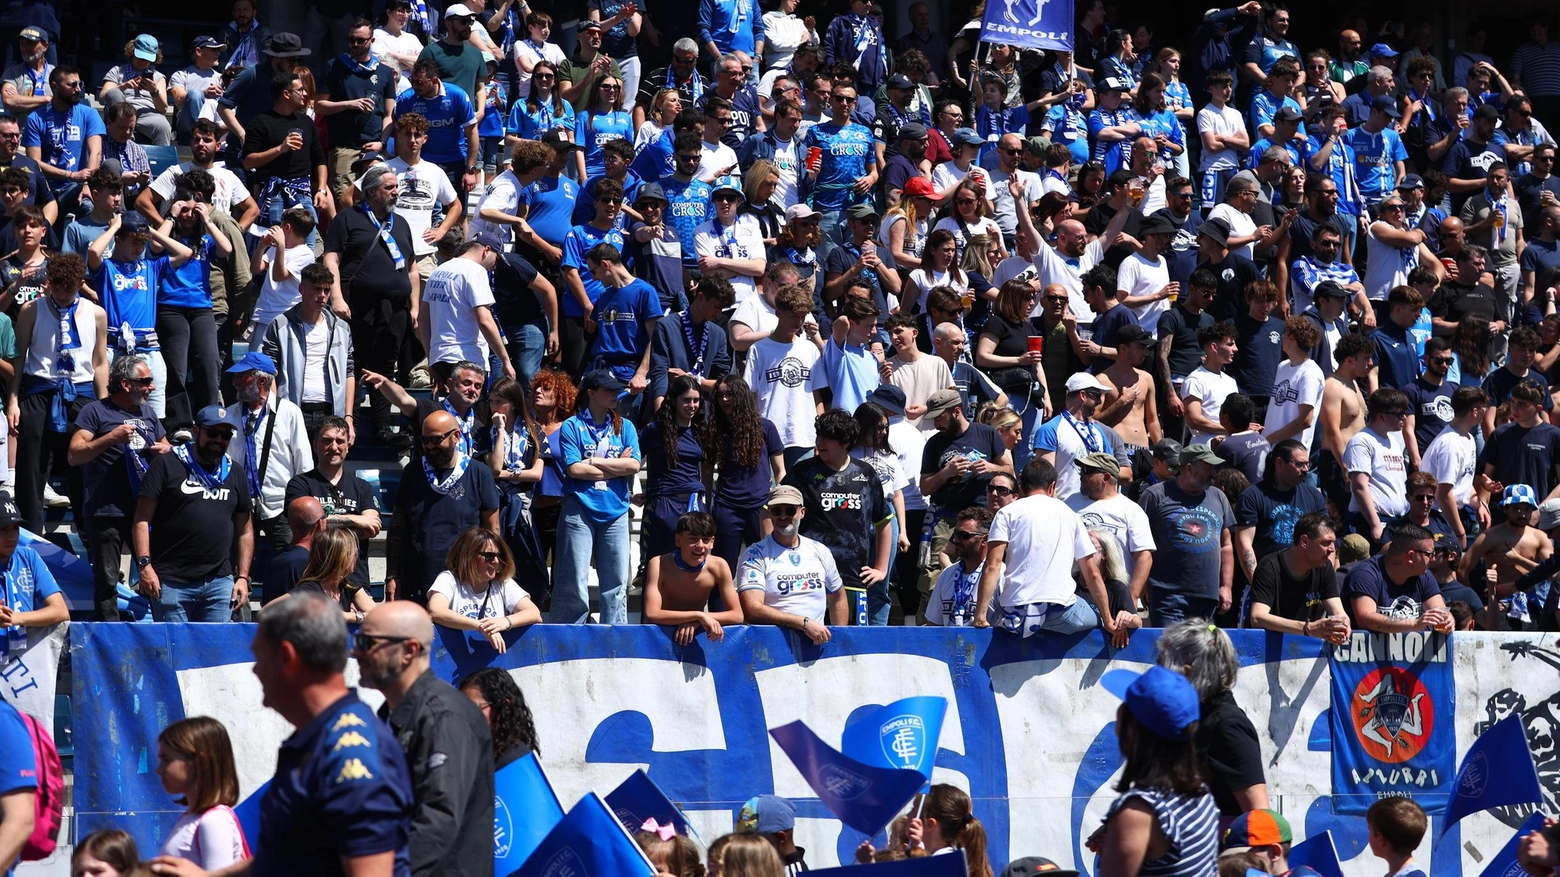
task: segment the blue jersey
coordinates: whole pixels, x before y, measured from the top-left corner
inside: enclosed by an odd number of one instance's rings
[[[873,166],[874,160],[873,138],[869,129],[859,124],[851,123],[841,125],[830,122],[809,127],[803,145],[808,149],[816,147],[822,150],[820,170],[813,188],[813,208],[822,211],[839,210],[865,199],[854,191],[856,180],[867,175]],[[691,234],[685,240],[685,253],[691,251]]]
[[[652,322],[663,315],[659,293],[649,283],[636,278],[625,286],[606,289],[595,302],[592,317],[597,325],[597,333],[591,349],[592,355],[598,358],[621,379],[628,380],[635,372],[644,353],[649,347]]]
[[[171,271],[169,257],[165,255],[131,261],[106,259],[98,275],[101,303],[106,312],[108,329],[111,340],[125,326],[139,334],[155,331],[157,299],[161,286]]]
[[[604,171],[602,148],[608,142],[621,139],[633,140],[634,134],[632,118],[626,111],[615,111],[604,114],[582,111],[577,114],[575,125],[575,142],[584,148],[587,177],[599,175]]]
[[[617,432],[610,423],[599,426],[592,421],[588,409],[565,421],[558,431],[560,464],[565,471],[573,464],[587,462],[593,457],[621,457],[624,450],[630,450],[634,459],[642,459],[636,430],[633,423],[624,419],[617,420],[622,430]],[[563,496],[572,496],[581,502],[593,523],[609,524],[628,512],[630,491],[634,480],[632,476],[623,476],[596,482],[586,481],[569,477],[564,478]]]
[[[38,787],[38,773],[31,735],[18,710],[8,702],[0,701],[0,795],[26,790],[35,792]],[[8,871],[6,877],[14,872]],[[18,547],[18,551],[26,550]]]
[[[1248,119],[1253,135],[1262,125],[1272,125],[1277,111],[1284,106],[1292,107],[1297,113],[1303,113],[1301,107],[1293,98],[1286,96],[1281,98],[1264,89],[1253,96],[1249,108]]]
[[[1246,163],[1247,168],[1253,169],[1260,163],[1262,154],[1271,146],[1280,146],[1289,154],[1291,165],[1301,165],[1303,156],[1301,142],[1293,139],[1283,143],[1276,143],[1268,138],[1263,137],[1255,141],[1247,154]]]
[[[19,545],[13,552],[5,571],[5,577],[0,582],[0,595],[13,610],[25,612],[38,611],[49,597],[62,592],[52,573],[35,550],[29,547]]]
[[[659,137],[644,145],[630,165],[630,172],[637,174],[644,182],[658,182],[675,171],[675,153],[672,132],[668,129]]]
[[[1087,120],[1083,114],[1066,103],[1058,103],[1049,108],[1041,129],[1049,134],[1053,143],[1064,143],[1070,150],[1073,165],[1081,165],[1090,159],[1090,147],[1087,134]]]
[[[661,184],[669,203],[665,213],[666,221],[678,234],[681,246],[682,260],[685,267],[697,266],[697,255],[695,249],[695,233],[698,227],[704,223],[712,211],[711,206],[712,187],[708,183],[695,179],[685,184],[670,176],[662,179]]]
[[[592,225],[587,224],[573,227],[568,234],[563,245],[564,254],[561,264],[563,268],[573,268],[577,270],[587,295],[593,306],[604,290],[603,284],[592,276],[586,263],[586,254],[595,246],[601,243],[608,243],[617,247],[621,253],[625,251],[625,238],[621,228],[616,226],[605,233]],[[585,309],[573,294],[563,294],[560,314],[565,317],[584,317]]]
[[[1013,133],[1022,137],[1030,121],[1030,117],[1027,107],[1023,105],[1012,107],[1003,106],[995,111],[983,105],[975,110],[976,132],[984,141],[976,161],[983,163],[995,150],[998,142],[1003,135]]]
[[[1325,169],[1337,187],[1339,195],[1337,206],[1338,213],[1356,217],[1363,213],[1363,205],[1356,199],[1357,189],[1355,184],[1356,172],[1356,156],[1346,137],[1335,143],[1328,156]],[[1307,141],[1305,156],[1308,173],[1312,172],[1311,158],[1320,153],[1326,141],[1312,135]]]
[[[551,101],[539,105],[534,111],[530,109],[525,99],[516,101],[510,111],[506,129],[507,133],[514,134],[524,139],[538,140],[547,131],[562,128],[573,132],[575,113],[567,102],[563,102],[560,109],[556,109]]]
[[[1356,176],[1360,193],[1366,203],[1374,204],[1386,195],[1394,191],[1397,184],[1395,162],[1406,161],[1407,154],[1399,135],[1390,127],[1373,134],[1362,127],[1353,129],[1349,132],[1348,141],[1355,154]]]
[[[445,81],[442,85],[442,93],[428,99],[420,98],[411,87],[397,95],[395,112],[397,117],[414,112],[423,115],[428,121],[428,137],[421,156],[425,160],[440,164],[466,161],[468,145],[464,128],[475,119],[475,110],[469,95],[459,86]]]
[[[1139,120],[1142,136],[1153,138],[1162,134],[1169,142],[1183,147],[1183,154],[1185,145],[1185,130],[1172,111],[1167,109],[1156,111],[1150,115]],[[1175,154],[1167,148],[1161,151],[1160,160],[1168,166],[1173,162]]]
[[[93,136],[101,138],[107,133],[100,114],[89,105],[82,102],[62,111],[51,104],[33,111],[27,117],[21,143],[22,147],[39,147],[42,162],[64,170],[73,171],[81,170],[87,152],[86,141]],[[70,186],[73,182],[51,177],[50,183],[55,192]]]
[[[700,0],[698,11],[697,27],[699,44],[714,43],[722,54],[738,51],[754,54],[760,15],[755,0]]]
[[[533,230],[544,240],[553,246],[561,248],[572,226],[571,217],[574,204],[578,196],[578,185],[569,178],[544,176],[522,190],[517,199],[528,208],[527,219]]]
[[[191,258],[177,268],[170,268],[158,290],[157,304],[188,308],[211,308],[213,304],[210,291],[210,251],[214,244],[212,237],[208,234],[193,242],[185,242],[194,252]]]
[[[495,79],[485,85],[485,95],[484,114],[479,123],[478,132],[481,137],[502,137],[505,132],[505,124],[504,111],[508,103],[507,89],[502,81]]]
[[[403,751],[394,734],[352,690],[286,739],[278,751],[276,771],[260,802],[260,830],[251,867],[254,877],[285,875],[320,877],[341,874],[340,858],[394,853],[392,877],[409,877],[408,841],[413,803],[413,791]]]
[[[1130,167],[1132,138],[1112,142],[1100,141],[1099,134],[1106,127],[1113,127],[1130,122],[1140,121],[1140,117],[1132,107],[1124,105],[1113,111],[1097,109],[1089,113],[1088,122],[1089,137],[1092,144],[1092,158],[1103,161],[1107,176],[1122,167]]]

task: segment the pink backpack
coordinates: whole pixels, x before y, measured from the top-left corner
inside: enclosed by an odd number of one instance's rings
[[[38,790],[35,800],[35,825],[21,852],[21,861],[38,861],[49,857],[55,850],[61,826],[64,796],[64,776],[57,750],[51,735],[34,717],[23,711],[17,710],[31,737],[37,769]]]

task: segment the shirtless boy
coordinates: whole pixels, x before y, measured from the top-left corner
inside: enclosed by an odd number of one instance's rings
[[[1140,367],[1148,358],[1152,335],[1134,323],[1120,328],[1116,336],[1117,357],[1109,368],[1097,377],[1109,388],[1097,419],[1115,429],[1127,445],[1130,454],[1139,449],[1146,450],[1163,437],[1155,400],[1155,382],[1152,376]]]
[[[1323,449],[1327,452],[1315,467],[1324,491],[1337,507],[1343,508],[1348,501],[1347,480],[1342,470],[1343,454],[1349,440],[1365,426],[1365,398],[1360,389],[1360,382],[1370,372],[1375,356],[1375,342],[1362,334],[1349,334],[1340,338],[1334,350],[1338,366],[1325,382],[1321,401],[1320,420]]]
[[[1494,580],[1490,584],[1492,592],[1486,598],[1492,622],[1501,612],[1496,606],[1509,610],[1515,591],[1515,581],[1553,553],[1553,543],[1543,531],[1530,525],[1538,500],[1535,490],[1529,485],[1516,484],[1505,486],[1501,508],[1506,520],[1491,527],[1476,537],[1471,548],[1463,557],[1458,569],[1458,578],[1471,587],[1476,587],[1470,578],[1473,566],[1481,559],[1495,571]]]
[[[675,533],[676,551],[652,558],[648,561],[643,592],[643,618],[646,623],[675,627],[674,641],[681,646],[688,646],[702,630],[715,643],[723,639],[723,625],[743,623],[743,616],[730,568],[726,561],[712,553],[716,530],[713,517],[703,512],[689,512],[679,518]],[[726,609],[716,612],[706,611],[711,595],[717,593]]]

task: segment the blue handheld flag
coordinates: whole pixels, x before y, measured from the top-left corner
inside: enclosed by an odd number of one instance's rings
[[[924,785],[926,780],[920,771],[911,769],[889,769],[862,763],[835,750],[820,739],[799,719],[769,732],[827,808],[846,825],[871,837],[876,835]]]
[[[1330,831],[1325,831],[1293,845],[1286,860],[1292,869],[1307,866],[1315,871],[1323,877],[1344,877],[1335,843]]]
[[[991,0],[986,6],[981,27],[980,38],[983,42],[1052,50],[1071,51],[1073,47],[1073,0]]]
[[[498,877],[504,877],[520,867],[554,827],[564,818],[564,812],[537,755],[533,752],[506,766],[495,774],[494,874]]]
[[[847,725],[842,738],[842,752],[849,757],[864,764],[885,768],[918,770],[929,782],[931,776],[947,706],[946,698],[933,696],[916,696],[890,703]]]
[[[586,795],[552,829],[515,873],[516,877],[554,877],[565,874],[577,877],[649,877],[655,870],[638,845],[624,830],[615,816],[598,794],[591,792]]]
[[[623,827],[631,834],[639,831],[647,819],[654,819],[661,825],[672,824],[679,833],[690,836],[694,834],[687,819],[677,806],[648,776],[643,769],[638,769],[605,797],[605,802],[618,818]]]
[[[234,807],[234,813],[248,846],[252,850],[258,847],[260,836],[260,804],[272,781],[267,780],[262,786]]]
[[[967,877],[968,871],[964,850],[955,850],[946,854],[874,864],[870,873],[875,877]],[[860,865],[854,865],[809,871],[810,877],[860,877]]]
[[[1445,809],[1439,840],[1449,827],[1467,815],[1500,806],[1544,802],[1543,792],[1519,715],[1513,714],[1490,727],[1472,743],[1458,771],[1453,790]]]
[[[1507,843],[1495,856],[1490,859],[1489,863],[1481,873],[1479,877],[1526,877],[1517,860],[1517,849],[1522,838],[1534,831],[1541,831],[1544,826],[1545,815],[1541,811],[1535,813],[1521,826]]]

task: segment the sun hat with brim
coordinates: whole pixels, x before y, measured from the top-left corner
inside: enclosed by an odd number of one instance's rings
[[[288,32],[275,33],[266,44],[263,53],[274,58],[300,57],[312,54],[312,50],[303,46],[301,39],[295,34]]]
[[[1536,527],[1546,531],[1560,526],[1560,498],[1546,500],[1539,506]]]
[[[1149,732],[1165,740],[1188,740],[1188,728],[1200,718],[1200,703],[1196,690],[1185,676],[1160,666],[1154,666],[1141,673],[1120,669],[1108,671],[1101,678],[1101,685],[1124,702],[1132,716]]]

